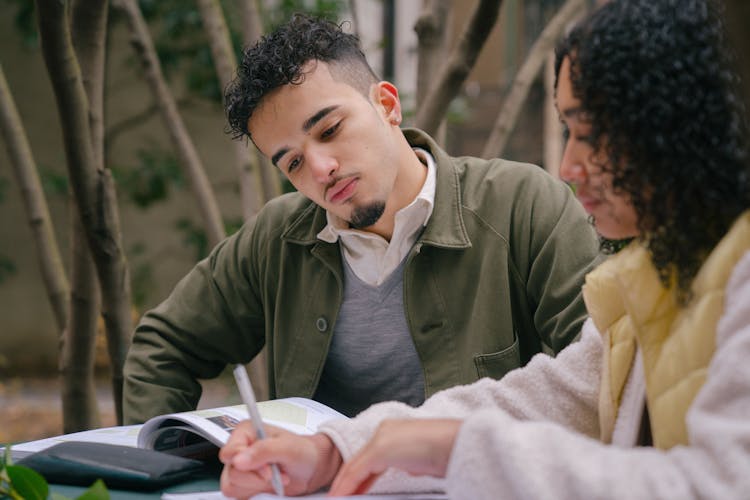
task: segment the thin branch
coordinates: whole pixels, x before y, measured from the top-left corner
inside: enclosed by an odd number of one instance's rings
[[[429,134],[434,134],[438,127],[451,101],[458,93],[462,85],[476,62],[479,53],[487,39],[498,17],[502,0],[480,0],[469,21],[465,27],[457,45],[455,46],[441,70],[435,84],[429,91],[417,113],[415,122],[417,127],[422,129]]]
[[[481,157],[487,158],[496,157],[500,155],[504,149],[532,84],[540,70],[543,66],[547,56],[552,49],[568,23],[584,12],[587,0],[567,0],[566,2],[547,25],[534,43],[526,59],[515,77],[509,94],[501,111],[496,120],[489,138],[486,143]]]
[[[62,335],[68,320],[68,302],[69,286],[59,248],[54,233],[48,208],[39,177],[32,151],[22,124],[21,119],[10,92],[2,67],[0,65],[0,131],[5,141],[9,158],[20,189],[34,240],[41,272],[49,300],[53,310],[57,328]]]

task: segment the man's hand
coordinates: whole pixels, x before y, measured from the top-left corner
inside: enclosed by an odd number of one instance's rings
[[[272,492],[270,464],[278,464],[286,495],[296,495],[314,492],[329,484],[340,467],[342,460],[341,455],[328,437],[321,434],[310,436],[301,436],[266,424],[267,439],[257,440],[251,421],[243,421],[235,428],[226,444],[220,450],[219,457],[224,466],[221,476],[221,490],[224,495],[236,498],[246,498],[261,492]]]
[[[426,419],[418,420],[409,420],[386,420],[381,423],[371,440],[348,462],[341,469],[336,477],[330,490],[329,496],[341,496],[365,493],[377,478],[383,474],[390,467],[401,469],[412,475],[427,475],[444,478],[456,436],[461,424],[461,420],[441,419]]]

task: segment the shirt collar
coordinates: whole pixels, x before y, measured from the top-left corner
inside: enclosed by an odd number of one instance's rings
[[[420,217],[421,226],[426,226],[432,214],[434,203],[436,187],[436,165],[433,156],[425,149],[414,147],[413,149],[421,161],[427,165],[427,176],[421,190],[411,203],[397,212],[396,216],[402,213],[409,213],[416,217]],[[356,232],[360,234],[368,232],[350,229],[349,223],[326,210],[327,225],[317,234],[318,239],[330,243],[335,243],[342,232]],[[414,210],[415,205],[425,207],[421,210]]]

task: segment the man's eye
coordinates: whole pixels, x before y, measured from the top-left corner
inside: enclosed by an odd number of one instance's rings
[[[563,125],[562,135],[564,143],[568,141],[570,136],[570,132],[569,128],[565,125]]]
[[[299,158],[300,157],[296,157],[291,160],[287,166],[287,172],[290,173],[295,169],[298,167],[301,162]]]
[[[322,138],[325,139],[330,138],[337,130],[339,128],[340,122],[337,123],[329,128],[325,129],[321,135]]]

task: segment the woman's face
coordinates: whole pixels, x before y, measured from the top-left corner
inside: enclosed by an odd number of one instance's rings
[[[608,159],[602,151],[595,151],[590,136],[592,127],[586,116],[582,111],[580,101],[574,96],[570,76],[570,60],[566,56],[561,65],[556,93],[556,103],[561,119],[568,131],[568,135],[560,168],[560,177],[566,182],[574,186],[577,197],[587,212],[592,215],[597,232],[605,238],[615,240],[638,236],[637,215],[626,193],[615,193],[612,188],[612,175],[609,171]]]

